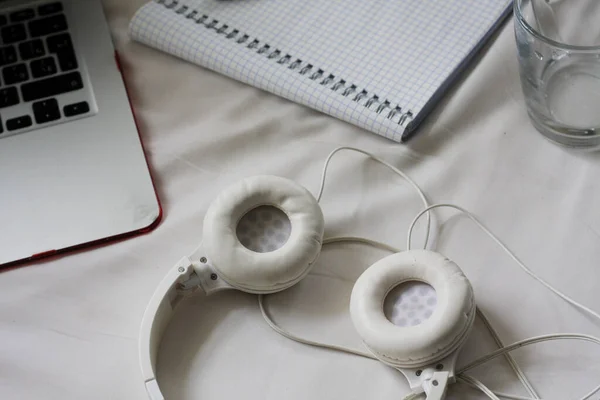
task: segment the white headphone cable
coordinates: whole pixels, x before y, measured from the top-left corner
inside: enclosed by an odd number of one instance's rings
[[[416,216],[410,226],[408,231],[407,246],[407,250],[411,250],[411,240],[413,228],[418,220],[423,214],[428,213],[432,209],[444,207],[453,208],[464,213],[483,231],[503,249],[519,266],[523,270],[529,275],[565,301],[574,306],[590,314],[599,320],[600,320],[600,314],[581,304],[552,286],[533,272],[505,245],[471,213],[465,209],[459,206],[451,204],[436,204],[427,207]]]
[[[258,303],[262,316],[270,327],[279,334],[291,340],[307,345],[346,353],[377,360],[372,354],[365,352],[341,346],[327,344],[306,339],[297,336],[285,330],[277,325],[267,312],[264,302],[264,295],[258,295]],[[369,239],[360,237],[344,236],[346,237],[334,237],[328,238],[323,241],[323,245],[342,242],[352,242],[366,244],[394,253],[402,251],[384,243]],[[506,359],[517,376],[532,397],[533,398],[522,398],[517,400],[528,399],[526,400],[539,399],[539,397],[514,359],[507,353]],[[477,308],[477,312],[479,316],[483,320],[484,324],[489,330],[497,345],[501,348],[504,346],[497,333],[483,312]],[[516,398],[510,395],[500,394],[503,398]],[[406,400],[411,399],[407,396]]]
[[[264,303],[264,294],[258,294],[258,302],[261,313],[268,325],[277,333],[293,341],[310,346],[332,350],[368,358],[370,359],[377,360],[371,353],[369,353],[340,346],[323,343],[310,340],[299,337],[285,330],[276,324],[266,310]]]
[[[491,400],[499,400],[498,396],[493,392],[486,386],[481,382],[475,378],[468,375],[461,375],[457,377],[457,380],[465,383],[478,389],[488,396]]]
[[[411,246],[412,231],[419,218],[425,213],[429,213],[432,209],[446,207],[455,209],[460,211],[466,215],[503,250],[516,262],[519,267],[529,275],[555,294],[573,306],[590,314],[600,321],[600,315],[588,307],[576,301],[567,295],[563,293],[538,276],[532,271],[496,236],[481,222],[469,211],[459,206],[452,204],[443,203],[429,206],[420,212],[414,219],[409,228],[407,238],[407,249],[410,250]],[[572,334],[562,335],[550,335],[542,336],[543,341],[559,339],[575,339],[584,337],[593,342],[600,345],[599,339],[591,336]],[[585,396],[580,400],[586,400],[600,390],[600,385]],[[463,372],[479,361],[486,357],[482,357],[460,371]],[[495,330],[489,326],[493,336],[497,336]],[[498,354],[506,354],[501,347]],[[521,342],[529,344],[529,339]]]
[[[323,167],[318,194],[316,197],[318,203],[321,200],[324,190],[327,173],[330,162],[334,155],[340,151],[345,150],[357,152],[365,155],[385,166],[411,184],[421,199],[425,207],[430,207],[425,195],[418,185],[407,175],[402,171],[378,157],[368,152],[357,148],[344,146],[334,149],[327,157]],[[296,337],[282,329],[271,320],[266,311],[263,302],[263,296],[259,295],[258,300],[262,315],[271,328],[288,339],[294,340],[304,344],[331,349],[370,358],[375,358],[368,353],[333,345],[329,345]],[[323,244],[347,241],[362,243],[367,244],[393,252],[401,251],[384,243],[365,238],[357,237],[333,237],[324,240]],[[511,356],[507,355],[506,359],[517,376],[527,390],[535,399],[539,399],[539,397],[522,371]],[[496,332],[482,312],[477,309],[478,313],[484,322],[499,347],[504,346]],[[431,217],[429,212],[427,212],[427,223],[424,244],[423,248],[427,248],[430,233]],[[410,227],[414,226],[415,221]]]
[[[344,242],[349,242],[360,243],[370,245],[374,247],[394,253],[400,252],[400,250],[396,248],[385,243],[365,238],[360,237],[348,236],[340,236],[338,237],[330,237],[323,240],[323,245],[331,244],[335,243]]]
[[[471,382],[476,379],[468,375],[463,374],[463,375],[457,377],[457,381],[465,384],[473,388],[481,391],[485,394],[491,393],[494,397],[490,397],[494,400],[498,398],[502,398],[510,400],[534,400],[533,398],[509,394],[504,393],[497,391],[495,392],[489,389],[489,388],[479,381],[475,382]],[[420,398],[421,394],[414,393],[410,393],[401,400],[416,400]],[[462,379],[466,377],[466,380]]]
[[[419,186],[407,175],[402,171],[380,158],[366,151],[357,148],[344,146],[334,149],[328,156],[324,164],[322,172],[319,190],[316,198],[317,202],[320,202],[324,191],[325,183],[329,164],[333,156],[340,151],[345,150],[357,152],[367,156],[386,167],[393,172],[401,177],[413,187],[417,193],[425,207],[429,206],[426,196]],[[427,218],[425,238],[423,247],[427,249],[427,246],[430,234],[431,218],[429,211],[426,217]]]
[[[478,308],[478,313],[501,349],[479,358],[458,371],[458,376],[462,377],[465,372],[498,356],[507,354],[513,350],[539,342],[562,339],[573,339],[586,340],[600,345],[600,339],[591,336],[572,334],[556,334],[527,339],[508,346],[503,346],[495,330],[482,312]],[[473,215],[463,208],[450,204],[438,204],[429,207],[419,213],[409,228],[408,240],[410,245],[412,230],[418,218],[431,209],[442,207],[450,207],[465,213],[504,250],[530,275],[539,280],[547,287],[562,298],[577,307],[594,315],[598,315],[588,308],[578,303],[543,281],[531,271],[494,235]],[[300,338],[282,329],[271,320],[264,307],[262,296],[259,296],[259,303],[263,316],[269,325],[280,334],[292,340],[302,343],[335,350],[374,359],[370,354],[352,349],[310,341]],[[381,242],[359,237],[335,237],[324,240],[324,244],[335,243],[344,241],[368,244],[392,252],[399,252],[400,250]],[[539,397],[519,367],[513,360],[509,362],[528,391],[533,391],[532,397],[539,400]],[[586,400],[600,391],[599,385],[579,400]],[[497,393],[500,397],[516,399],[528,399],[522,397]],[[414,398],[409,395],[404,399],[408,400]],[[482,388],[476,385],[480,389]]]
[[[564,334],[552,334],[533,337],[519,341],[492,352],[487,355],[477,359],[463,367],[458,371],[458,375],[461,376],[467,371],[483,364],[509,352],[516,350],[520,348],[538,343],[557,340],[574,340],[585,341],[600,345],[600,338],[595,337],[590,335],[570,333]],[[579,400],[586,400],[595,394],[600,391],[600,385],[593,389]]]
[[[600,339],[589,335],[575,334],[553,334],[529,338],[501,348],[477,359],[468,364],[457,371],[457,378],[464,378],[466,372],[492,360],[502,355],[506,355],[515,350],[538,343],[556,340],[575,340],[588,341],[600,345]],[[287,331],[280,327],[272,320],[265,307],[263,300],[263,295],[258,295],[258,301],[262,316],[271,328],[283,336],[291,340],[304,344],[326,349],[342,352],[376,360],[374,356],[368,353],[340,346],[326,344],[301,338]],[[340,237],[338,238],[333,238],[332,243],[344,241],[345,238],[348,241],[369,244],[389,250],[390,246],[382,243],[361,238],[350,237],[344,238]],[[531,400],[535,399],[496,392],[496,397],[489,397],[492,399],[499,397],[518,400]],[[595,394],[600,391],[600,385],[593,389],[579,400],[586,400]],[[410,393],[402,400],[412,400],[418,398],[419,394]],[[483,385],[478,385],[470,382],[468,377],[465,382],[481,390]],[[486,319],[488,328],[495,333],[495,331]],[[486,395],[486,390],[482,390]],[[479,316],[483,315],[480,311]],[[534,398],[539,399],[539,396]]]
[[[516,362],[514,358],[509,354],[511,353],[506,353],[505,358],[508,363],[517,376],[517,377],[523,385],[530,396],[535,399],[540,399],[539,395],[535,389],[529,381],[524,372]],[[494,341],[499,348],[504,348],[505,346],[503,342],[500,338],[497,332],[487,317],[480,308],[477,307],[476,310],[478,316],[488,330]]]
[[[424,249],[427,245],[430,231],[430,211],[435,208],[448,207],[462,211],[499,245],[523,270],[550,290],[571,304],[591,314],[600,320],[600,315],[587,307],[582,305],[556,289],[532,272],[492,233],[473,215],[466,210],[458,206],[450,204],[438,204],[430,206],[423,192],[416,183],[401,171],[383,160],[365,151],[350,147],[340,147],[331,152],[327,158],[323,169],[319,191],[317,197],[317,202],[321,199],[324,189],[327,170],[332,157],[341,150],[348,150],[358,152],[366,155],[385,166],[403,178],[413,186],[423,201],[425,208],[414,219],[409,228],[407,240],[407,250],[410,250],[413,229],[418,220],[423,214],[427,214],[427,227]],[[480,382],[471,377],[463,375],[466,370],[482,364],[500,355],[505,355],[511,366],[527,390],[536,399],[540,399],[538,395],[514,360],[508,353],[512,350],[542,341],[561,339],[574,339],[586,335],[549,335],[542,337],[528,339],[509,346],[505,348],[496,332],[482,312],[478,309],[479,315],[497,343],[501,348],[487,356],[481,357],[459,371],[458,376],[462,381],[478,388],[492,399],[497,399],[497,396]],[[304,344],[338,351],[373,359],[376,357],[368,353],[335,345],[327,344],[300,338],[281,328],[271,319],[265,308],[263,301],[263,295],[258,295],[258,301],[262,316],[273,330],[287,338]],[[325,240],[323,244],[347,241],[363,243],[394,252],[399,252],[399,250],[381,242],[359,237],[333,237]],[[600,390],[600,385],[585,396],[581,400],[587,399]],[[523,397],[501,394],[502,397],[517,399],[527,399]],[[585,336],[591,341],[600,345],[600,339]],[[413,398],[410,393],[405,399]]]

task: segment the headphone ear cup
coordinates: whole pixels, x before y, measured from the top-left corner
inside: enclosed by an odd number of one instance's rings
[[[424,250],[416,250],[393,254],[372,265],[358,279],[353,289],[350,304],[350,312],[353,323],[364,343],[382,362],[397,368],[415,368],[424,366],[442,359],[457,351],[464,343],[473,325],[476,310],[473,291],[469,281],[457,265],[440,254]],[[384,303],[388,294],[399,285],[411,281],[423,282],[431,286],[436,291],[437,301],[435,309],[429,318],[414,326],[395,326],[384,314]]]
[[[254,176],[243,180],[223,190],[211,204],[205,216],[203,230],[203,246],[212,265],[223,279],[232,286],[240,290],[252,293],[270,293],[286,289],[299,281],[307,274],[320,253],[324,231],[324,219],[321,209],[313,195],[303,187],[288,179],[274,176]],[[262,243],[238,236],[240,222],[245,226],[255,224],[255,228],[249,227]],[[278,239],[268,237],[276,234],[268,225],[272,227],[274,218],[283,231]]]

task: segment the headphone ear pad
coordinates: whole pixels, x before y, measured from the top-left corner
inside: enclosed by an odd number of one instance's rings
[[[375,263],[360,276],[353,289],[350,304],[350,312],[353,323],[364,344],[383,362],[396,368],[416,368],[441,360],[460,348],[465,341],[473,325],[476,310],[473,291],[469,281],[457,265],[440,254],[424,250],[414,250],[394,254]],[[437,305],[430,317],[418,325],[406,327],[396,326],[385,317],[384,310],[384,301],[390,291],[399,285],[410,281],[417,281],[429,284],[436,291]]]
[[[254,176],[243,180],[223,190],[211,204],[205,216],[203,230],[203,245],[211,264],[225,281],[236,288],[251,293],[269,293],[286,289],[299,281],[307,274],[320,253],[324,231],[324,218],[320,207],[313,195],[304,188],[291,180],[275,176]],[[290,228],[287,240],[280,247],[261,252],[250,249],[240,242],[237,233],[239,222],[245,215],[259,207],[275,208],[277,213],[288,220]]]

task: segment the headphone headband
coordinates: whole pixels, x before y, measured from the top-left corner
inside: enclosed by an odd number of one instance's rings
[[[294,285],[308,273],[320,253],[324,230],[323,216],[317,201],[305,188],[287,179],[273,176],[255,176],[243,180],[223,190],[211,204],[205,217],[203,242],[191,256],[182,258],[169,272],[156,289],[144,314],[140,334],[139,346],[141,367],[147,391],[152,400],[164,400],[156,379],[156,363],[159,346],[164,332],[176,307],[184,297],[201,289],[207,295],[219,290],[236,289],[251,293],[273,293]],[[238,236],[237,229],[241,219],[252,211],[267,206],[280,210],[289,221],[290,233],[281,247],[266,246],[263,252],[253,251],[241,242]],[[257,221],[257,225],[263,224],[267,221]]]
[[[188,280],[193,272],[192,264],[188,258],[184,257],[163,279],[155,291],[147,307],[143,317],[140,333],[139,345],[140,363],[145,384],[148,395],[153,400],[165,400],[156,381],[156,363],[158,351],[162,337],[166,328],[170,321],[175,308],[183,297],[183,295],[177,291],[177,285]]]

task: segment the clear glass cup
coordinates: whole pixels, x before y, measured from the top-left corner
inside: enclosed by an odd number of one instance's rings
[[[522,86],[529,116],[537,130],[554,142],[571,148],[592,149],[600,149],[600,0],[514,0],[515,30]]]

